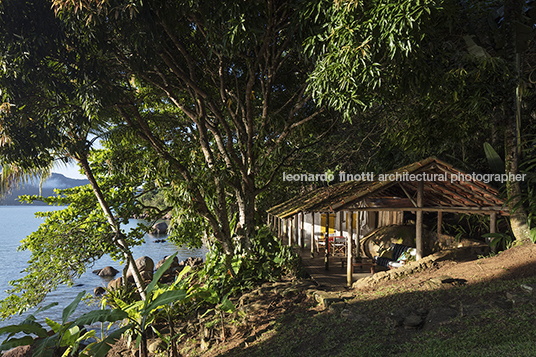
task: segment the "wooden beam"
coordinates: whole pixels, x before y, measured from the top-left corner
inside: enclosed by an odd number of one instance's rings
[[[358,207],[346,207],[354,211],[366,212],[367,211],[417,211],[432,212],[434,211],[439,212],[462,213],[472,213],[485,214],[498,213],[505,216],[509,215],[507,208],[497,206],[493,207],[447,207],[441,206],[419,207]],[[323,213],[323,211],[319,211],[318,213]]]
[[[416,260],[420,260],[423,256],[423,235],[422,237],[423,229],[423,211],[417,211],[416,214]],[[418,207],[423,207],[423,201],[424,181],[418,181],[417,192],[417,203]]]
[[[413,198],[412,198],[404,187],[400,181],[399,184],[399,185],[403,191],[406,195],[407,197],[412,203],[416,208],[417,206],[417,205]]]

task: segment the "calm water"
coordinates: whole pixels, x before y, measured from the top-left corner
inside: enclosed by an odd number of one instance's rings
[[[0,299],[4,299],[7,295],[6,290],[10,288],[8,281],[22,277],[21,271],[25,268],[30,257],[30,252],[26,251],[16,252],[20,241],[37,229],[44,219],[34,217],[35,212],[61,209],[61,207],[33,206],[0,206],[0,256],[4,261],[0,269]],[[60,322],[62,309],[73,300],[79,292],[85,290],[91,293],[96,286],[106,286],[109,280],[100,277],[92,273],[92,270],[102,268],[109,265],[121,271],[122,267],[108,256],[104,256],[78,280],[72,288],[62,286],[48,295],[44,303],[59,302],[58,306],[37,315],[38,321],[43,321],[47,317]],[[151,257],[155,263],[161,259],[178,251],[178,261],[184,260],[189,257],[201,257],[205,259],[207,252],[205,248],[192,250],[177,247],[170,242],[154,243],[154,238],[146,235],[146,243],[133,249],[134,257],[137,258],[145,255]],[[22,322],[24,316],[16,316],[6,321],[0,321],[0,327],[11,324]],[[86,305],[82,302],[79,306],[75,315],[80,315],[96,307]],[[136,225],[136,220],[131,220],[132,227]],[[158,239],[165,239],[165,236],[159,236]]]

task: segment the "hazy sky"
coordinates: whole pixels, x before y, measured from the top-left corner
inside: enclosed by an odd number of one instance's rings
[[[71,163],[67,164],[61,163],[58,162],[52,171],[54,173],[58,173],[62,174],[67,177],[75,179],[86,179],[85,175],[80,174],[79,172],[79,168],[75,163]]]

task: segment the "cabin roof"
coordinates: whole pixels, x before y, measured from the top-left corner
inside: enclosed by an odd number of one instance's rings
[[[416,206],[418,181],[423,181],[423,210],[434,211],[446,211],[464,213],[477,213],[488,214],[494,212],[504,215],[509,215],[504,199],[500,198],[498,190],[478,179],[476,174],[468,174],[434,157],[430,157],[421,161],[393,170],[382,175],[374,175],[374,180],[370,181],[364,180],[350,181],[319,188],[293,198],[269,209],[267,213],[282,218],[287,218],[301,212],[307,213],[314,212],[326,212],[370,210],[374,208],[412,211]],[[492,176],[495,180],[501,176]]]

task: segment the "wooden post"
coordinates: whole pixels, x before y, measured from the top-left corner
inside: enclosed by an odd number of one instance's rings
[[[299,214],[296,214],[294,217],[294,243],[295,245],[299,245]]]
[[[287,223],[288,221],[287,230],[287,234],[289,242],[289,246],[292,246],[293,242],[293,231],[292,227],[293,221],[293,217],[289,218],[288,217]]]
[[[282,243],[284,244],[288,244],[288,235],[287,232],[288,219],[284,218],[283,219],[283,239],[286,239],[287,241],[285,242]]]
[[[343,230],[342,226],[343,218],[343,211],[339,211],[341,212],[338,212],[339,216],[339,230],[340,234],[338,235],[343,236]]]
[[[326,214],[326,230],[324,238],[325,240],[325,270],[329,270],[329,221],[330,215],[328,211]]]
[[[356,221],[357,228],[356,226],[356,237],[357,235],[356,248],[357,254],[355,255],[359,258],[360,256],[360,250],[361,246],[360,241],[360,233],[361,235],[360,226],[361,226],[360,221],[360,213],[358,210],[357,214]],[[353,221],[353,216],[352,218],[352,223]],[[353,215],[353,212],[352,213]]]
[[[495,213],[491,213],[490,216],[490,225],[489,229],[490,233],[496,233],[496,222],[497,214]],[[494,253],[498,252],[497,251],[497,245],[496,245],[490,249]],[[493,239],[494,238],[486,238],[487,243],[490,244]]]
[[[443,212],[438,212],[437,221],[437,236],[439,240],[441,238],[442,226],[442,218]]]
[[[311,238],[310,242],[311,246],[311,258],[314,258],[315,243],[315,213],[313,212],[311,212],[311,226],[312,224],[311,233]]]
[[[416,260],[420,260],[423,256],[423,239],[422,235],[423,229],[423,213],[421,209],[416,212]],[[417,183],[417,207],[423,207],[423,193],[424,183],[421,179]]]
[[[300,245],[303,250],[305,246],[304,240],[305,242],[305,235],[304,222],[305,214],[302,212],[300,212]]]
[[[352,282],[353,276],[353,254],[352,250],[353,230],[353,212],[349,212],[350,219],[350,223],[349,225],[347,224],[348,231],[347,248],[347,286],[350,287],[352,286],[353,280]]]
[[[496,233],[496,225],[497,215],[496,213],[492,213],[491,215],[490,213],[490,233]]]

